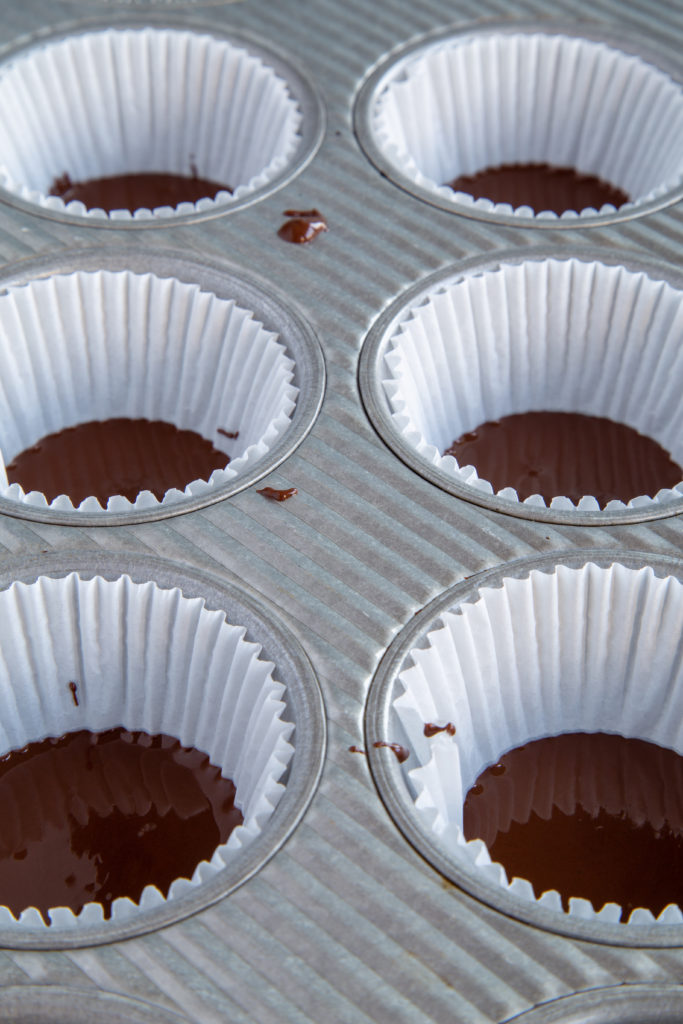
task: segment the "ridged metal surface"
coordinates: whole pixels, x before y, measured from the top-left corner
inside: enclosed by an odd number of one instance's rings
[[[59,952],[1,951],[1,986],[52,985],[74,989],[77,1004],[84,989],[120,994],[179,1013],[200,1024],[345,1024],[451,1022],[494,1024],[569,993],[626,983],[675,983],[683,977],[683,949],[622,949],[548,934],[505,917],[453,887],[424,862],[400,834],[377,795],[364,757],[347,749],[362,742],[364,705],[371,676],[388,644],[413,614],[448,587],[484,569],[533,553],[599,548],[681,555],[683,528],[681,516],[646,524],[599,527],[532,523],[470,505],[418,477],[388,450],[369,424],[359,398],[356,375],[360,347],[373,322],[398,294],[428,274],[459,261],[540,244],[537,230],[496,225],[443,212],[400,191],[372,168],[352,136],[352,106],[361,79],[392,48],[438,28],[490,19],[583,18],[643,35],[680,66],[683,8],[661,0],[631,4],[610,0],[420,0],[306,0],[252,0],[216,6],[4,0],[0,25],[0,45],[13,50],[19,41],[90,19],[182,24],[252,33],[304,67],[327,109],[327,133],[313,162],[281,191],[245,209],[191,225],[121,231],[49,218],[0,204],[0,267],[67,249],[155,248],[242,267],[270,280],[310,322],[323,344],[328,390],[319,419],[299,448],[265,481],[276,487],[297,486],[298,496],[283,504],[265,501],[252,487],[219,504],[161,522],[115,527],[64,527],[1,517],[0,552],[6,562],[50,551],[153,555],[215,575],[275,605],[304,648],[322,684],[328,719],[328,751],[321,784],[307,815],[283,849],[256,876],[221,903],[162,931],[103,947]],[[608,227],[543,230],[543,246],[584,245],[677,263],[683,250],[683,205]],[[283,209],[315,207],[324,212],[331,230],[310,246],[286,246],[275,237]]]

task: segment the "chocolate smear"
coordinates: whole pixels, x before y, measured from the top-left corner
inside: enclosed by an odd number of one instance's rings
[[[270,500],[281,502],[286,501],[298,493],[297,488],[293,487],[285,489],[278,489],[270,487],[265,487],[257,491],[257,493]]]
[[[303,244],[312,242],[318,235],[328,230],[327,220],[316,208],[307,211],[287,210],[282,215],[288,218],[278,230],[277,235],[284,241],[296,244]]]
[[[393,751],[396,756],[399,763],[403,763],[410,757],[410,752],[407,748],[396,742],[377,741],[372,744],[376,748],[387,748]]]
[[[433,723],[425,723],[423,733],[425,737],[430,738],[437,734],[445,731],[450,737],[454,736],[456,732],[456,728],[454,724],[450,722],[444,725],[437,725]]]

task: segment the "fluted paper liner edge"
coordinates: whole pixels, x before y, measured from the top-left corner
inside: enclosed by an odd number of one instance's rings
[[[396,169],[418,186],[449,202],[496,215],[513,215],[523,219],[557,219],[557,213],[496,202],[455,191],[446,183],[485,169],[506,164],[540,163],[573,168],[621,188],[631,199],[622,210],[640,206],[679,186],[683,180],[683,93],[680,85],[655,66],[603,43],[559,34],[482,31],[435,43],[416,55],[391,79],[377,98],[372,125],[376,143]],[[599,210],[564,211],[562,220],[614,213],[615,207],[607,203]]]
[[[263,831],[285,788],[279,781],[295,750],[288,740],[295,726],[285,720],[284,686],[273,679],[273,663],[260,659],[260,645],[245,640],[245,627],[227,622],[223,612],[208,610],[201,598],[185,598],[178,589],[163,590],[152,582],[137,584],[125,575],[111,583],[99,577],[86,581],[74,573],[60,579],[41,577],[33,584],[16,583],[0,594],[0,691],[4,710],[0,728],[0,749],[3,754],[35,741],[83,729],[98,732],[117,727],[173,736],[183,745],[203,751],[236,787],[235,803],[245,819],[215,851],[210,862],[201,861],[191,878],[173,881],[166,898],[154,885],[146,885],[138,904],[126,897],[113,901],[111,921],[115,923],[176,898],[216,875]],[[49,910],[52,926],[72,929],[103,922],[103,905],[89,902],[77,916],[65,906]],[[28,908],[16,919],[7,907],[0,907],[0,928],[48,928],[36,908]],[[67,684],[77,680],[78,705],[73,700]]]
[[[490,271],[463,277],[432,291],[407,312],[385,346],[383,383],[396,432],[427,462],[480,493],[494,494],[493,485],[478,475],[475,466],[461,466],[453,456],[442,454],[457,438],[491,420],[531,410],[576,412],[621,422],[659,442],[679,465],[683,465],[683,408],[679,400],[683,371],[680,337],[683,332],[683,292],[644,273],[591,261],[549,258],[502,265]],[[673,488],[663,487],[654,495],[635,495],[627,502],[615,499],[604,504],[605,511],[661,504],[683,498],[683,480]],[[576,503],[561,494],[547,499],[537,494],[525,498],[524,505],[566,510],[600,511],[596,497],[587,494]],[[510,502],[520,501],[515,489],[509,485],[495,493]]]
[[[393,706],[412,756],[403,768],[419,820],[469,872],[521,898],[563,913],[559,892],[535,893],[528,879],[509,878],[501,864],[492,862],[483,840],[465,841],[462,826],[464,798],[482,771],[508,751],[538,738],[570,732],[609,732],[648,741],[683,754],[683,675],[679,647],[683,608],[683,585],[673,577],[657,578],[650,567],[635,571],[617,563],[606,569],[590,563],[578,570],[560,565],[551,573],[533,569],[525,579],[506,578],[499,587],[482,588],[474,600],[443,613],[405,660]],[[622,908],[613,902],[595,910],[590,901],[577,895],[569,898],[569,916],[618,923]],[[455,724],[456,735],[423,736],[426,722]],[[682,909],[672,903],[656,919],[659,924],[683,924]],[[656,923],[649,909],[636,908],[629,917],[628,926]]]
[[[300,142],[301,111],[284,81],[255,54],[206,33],[152,27],[141,29],[109,29],[79,34],[25,51],[0,67],[0,185],[19,197],[49,210],[114,221],[157,219],[220,209],[270,183],[289,165]],[[226,187],[213,198],[150,209],[104,211],[48,194],[54,183],[66,173],[73,183],[143,171],[201,177]]]
[[[105,510],[95,496],[86,497],[77,508],[81,512],[101,514],[152,509],[211,491],[250,470],[289,428],[298,393],[293,381],[294,364],[275,333],[266,329],[249,310],[180,280],[124,271],[75,272],[34,281],[0,295],[0,365],[4,366],[0,388],[0,446],[5,464],[41,439],[75,424],[121,417],[161,420],[198,433],[226,455],[226,466],[215,470],[209,480],[189,480],[183,491],[170,487],[160,502],[150,491],[142,491],[133,504],[123,495],[110,495]],[[0,496],[35,507],[71,511],[75,506],[66,494],[49,502],[41,492],[26,493],[19,483],[0,485]]]

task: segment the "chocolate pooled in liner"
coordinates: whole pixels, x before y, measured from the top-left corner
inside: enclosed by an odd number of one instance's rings
[[[618,208],[630,200],[626,193],[593,175],[580,173],[569,167],[557,167],[543,163],[523,164],[519,163],[487,168],[472,175],[462,175],[447,184],[454,190],[466,193],[477,199],[486,198],[495,203],[508,203],[514,208],[529,206],[537,214],[546,211],[554,211],[559,217],[567,210],[579,212],[590,207],[599,211],[603,205],[610,204]]]
[[[572,896],[589,899],[597,913],[608,902],[620,904],[626,921],[635,907],[648,908],[656,918],[669,903],[683,905],[683,758],[676,752],[642,740],[601,733],[569,733],[532,741],[511,751],[480,774],[465,800],[463,829],[466,839],[483,839],[493,860],[503,865],[509,878],[518,877],[531,881],[537,898],[550,889],[559,891],[565,911]]]
[[[683,471],[657,442],[626,425],[605,418],[566,412],[535,411],[510,415],[484,424],[456,439],[443,454],[455,456],[460,466],[473,465],[480,477],[491,483],[495,492],[507,487],[514,487],[521,502],[533,494],[540,494],[548,503],[556,496],[565,496],[577,504],[583,496],[594,496],[601,506],[616,498],[625,503],[640,495],[654,496],[660,489],[673,487],[683,480]]]
[[[126,174],[75,182],[66,174],[54,180],[49,194],[62,198],[65,204],[78,199],[89,209],[102,209],[108,212],[125,208],[131,212],[143,208],[151,210],[160,207],[175,207],[184,202],[195,203],[204,198],[214,198],[221,191],[233,192],[229,186],[198,177],[196,173],[191,176],[186,176],[167,173],[153,172]]]
[[[123,495],[133,503],[142,490],[150,490],[160,501],[171,487],[181,490],[196,479],[208,480],[215,469],[224,469],[231,459],[199,434],[190,430],[181,430],[164,421],[119,418],[80,424],[44,437],[35,445],[16,456],[7,467],[8,483],[18,482],[26,492],[41,491],[50,502],[61,494],[67,494],[75,506],[93,494],[104,508],[112,495]]]
[[[77,915],[87,902],[101,902],[106,918],[110,917],[113,901],[122,896],[138,902],[145,886],[154,884],[165,896],[176,877],[191,878],[200,861],[209,861],[217,848],[244,819],[234,804],[235,787],[203,753],[183,746],[173,737],[126,731],[120,728],[97,734],[84,730],[30,744],[0,759],[0,901],[18,917],[28,906],[37,908],[47,924],[49,907],[67,906]]]

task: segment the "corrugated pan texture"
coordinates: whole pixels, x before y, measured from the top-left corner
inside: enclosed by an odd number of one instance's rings
[[[121,5],[93,0],[7,0],[2,9],[0,45],[11,49],[23,38],[88,20],[142,20],[250,33],[280,48],[311,77],[327,108],[327,131],[319,153],[300,175],[265,201],[216,219],[143,230],[99,227],[32,214],[26,207],[0,204],[0,270],[32,256],[53,257],[57,267],[65,249],[156,249],[196,255],[219,266],[227,261],[271,281],[315,325],[329,371],[327,397],[312,433],[265,483],[299,489],[296,498],[282,504],[265,501],[254,486],[226,501],[167,521],[127,527],[69,528],[4,517],[0,521],[0,558],[21,565],[47,552],[87,551],[153,555],[213,572],[276,606],[311,658],[322,685],[329,719],[328,757],[319,792],[296,834],[263,870],[229,898],[188,920],[157,933],[95,949],[50,952],[0,951],[0,985],[51,984],[119,993],[176,1011],[201,1024],[420,1024],[455,1021],[494,1024],[552,998],[602,985],[679,980],[683,971],[683,949],[633,949],[577,942],[539,931],[502,916],[455,889],[420,859],[398,832],[376,793],[364,757],[347,749],[363,743],[363,708],[370,679],[386,646],[413,614],[444,589],[479,571],[536,552],[601,548],[679,554],[683,537],[681,517],[636,526],[585,528],[534,523],[484,510],[442,493],[399,462],[371,429],[358,396],[356,368],[363,337],[378,315],[402,290],[438,268],[499,251],[586,245],[677,263],[683,251],[683,205],[644,218],[587,230],[510,228],[441,211],[400,191],[374,171],[353,137],[351,113],[356,90],[364,74],[394,47],[434,29],[492,19],[584,18],[654,40],[676,64],[683,42],[683,10],[664,1],[627,3],[616,0],[423,0],[343,0],[249,0],[212,6]],[[325,214],[330,230],[310,246],[287,246],[276,238],[284,209],[315,207]]]

